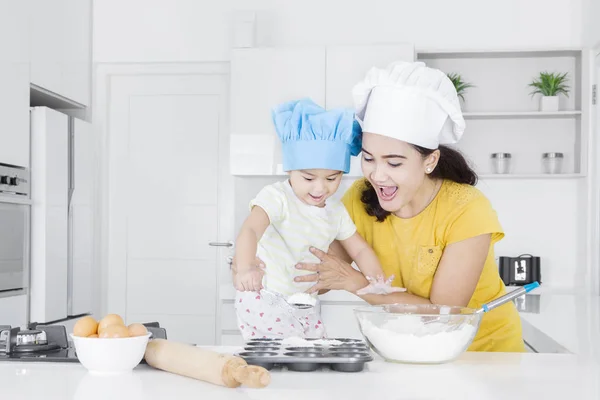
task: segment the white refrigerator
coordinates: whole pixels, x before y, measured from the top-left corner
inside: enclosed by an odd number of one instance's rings
[[[89,123],[45,107],[35,107],[30,110],[31,124],[31,199],[30,315],[29,322],[46,323],[58,322],[69,317],[92,313],[92,246],[93,236],[92,213],[94,158],[92,129]]]

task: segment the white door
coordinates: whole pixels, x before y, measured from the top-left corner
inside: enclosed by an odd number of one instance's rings
[[[224,153],[220,141],[227,133],[227,75],[203,74],[157,75],[116,75],[111,77],[108,102],[109,178],[109,242],[107,312],[122,314],[127,323],[157,321],[166,328],[169,339],[204,345],[215,344],[218,276],[217,266],[226,264],[218,255],[222,248],[209,246],[209,242],[219,240],[219,212],[226,213],[221,207],[218,196],[231,184],[226,167],[228,160],[219,159]]]

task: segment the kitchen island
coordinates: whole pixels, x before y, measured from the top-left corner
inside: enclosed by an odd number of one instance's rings
[[[78,363],[55,363],[9,362],[0,363],[0,383],[2,397],[6,399],[116,400],[191,399],[262,399],[275,400],[361,399],[478,399],[600,399],[600,368],[595,360],[570,354],[551,354],[465,353],[458,361],[443,365],[406,365],[387,363],[377,358],[361,373],[343,373],[326,370],[308,373],[273,370],[270,385],[265,389],[225,388],[156,370],[146,365],[140,365],[131,373],[119,376],[101,377],[91,375]],[[222,347],[215,350],[230,353],[236,348]]]

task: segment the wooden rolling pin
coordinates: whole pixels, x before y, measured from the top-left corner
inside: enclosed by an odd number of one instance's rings
[[[208,382],[214,384],[234,388],[244,385],[254,388],[264,388],[270,383],[270,373],[264,368],[257,366],[250,366],[241,358],[230,355],[223,354],[193,346],[163,339],[154,339],[149,341],[145,353],[145,360],[152,367],[180,375]]]

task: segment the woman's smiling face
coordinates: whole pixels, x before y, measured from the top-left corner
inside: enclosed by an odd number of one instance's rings
[[[362,170],[364,175],[375,189],[381,207],[385,210],[392,213],[399,212],[402,208],[410,203],[422,187],[427,177],[426,170],[435,166],[436,158],[425,157],[410,144],[396,139],[371,133],[364,133],[362,144]]]

